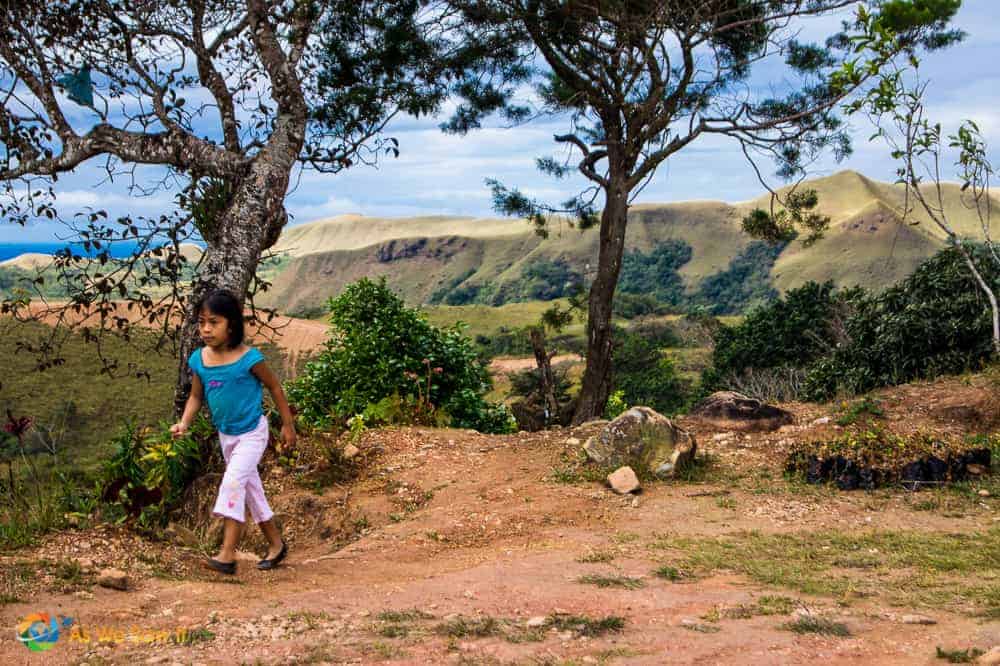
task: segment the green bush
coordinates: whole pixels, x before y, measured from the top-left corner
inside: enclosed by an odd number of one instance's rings
[[[727,388],[727,381],[751,370],[774,369],[807,366],[827,352],[835,343],[830,325],[840,298],[835,294],[833,283],[828,281],[824,284],[809,282],[798,288],[790,290],[785,297],[749,311],[741,323],[735,326],[721,326],[715,331],[712,366],[703,373],[702,385],[707,392]]]
[[[677,307],[685,302],[684,283],[678,272],[681,267],[690,261],[692,254],[692,247],[683,240],[670,239],[658,245],[648,253],[637,250],[626,252],[623,257],[617,290],[624,294],[636,294],[650,296],[660,303]]]
[[[617,290],[613,299],[612,310],[613,315],[625,319],[634,319],[641,316],[665,314],[669,313],[670,308],[659,302],[655,297],[644,294],[633,294]]]
[[[661,350],[655,343],[641,335],[618,330],[613,355],[613,372],[612,381],[613,391],[618,392],[625,404],[632,406],[639,405],[648,406],[664,414],[674,414],[687,403],[687,386],[681,379],[672,360],[664,356]]]
[[[520,277],[500,286],[495,294],[489,293],[491,300],[487,300],[482,293],[477,292],[474,297],[477,302],[487,302],[496,306],[511,302],[527,300],[538,300],[547,301],[570,296],[576,293],[584,282],[583,275],[563,259],[550,260],[546,259],[536,259],[525,267]]]
[[[401,299],[389,290],[384,278],[378,282],[363,279],[347,287],[343,293],[329,302],[332,333],[323,350],[287,388],[289,398],[305,422],[316,427],[343,426],[353,415],[364,413],[368,406],[394,395],[424,401],[449,416],[451,425],[489,432],[507,432],[511,430],[511,420],[504,407],[490,404],[482,397],[491,388],[491,379],[475,348],[459,327],[439,328],[430,325],[418,310],[407,308]]]
[[[715,315],[740,313],[751,307],[771,301],[778,297],[778,292],[771,286],[770,271],[776,260],[788,243],[781,243],[774,245],[761,241],[753,241],[733,259],[725,270],[707,277],[700,284],[697,292],[692,299],[696,303],[704,305]]]
[[[533,353],[528,333],[524,328],[512,329],[501,325],[495,332],[489,335],[479,334],[475,336],[475,343],[483,355],[489,358],[505,355],[516,356],[527,356]]]
[[[215,428],[204,415],[199,414],[188,433],[183,437],[175,439],[169,431],[169,423],[161,423],[156,427],[139,427],[133,422],[127,423],[111,443],[116,451],[104,466],[102,499],[117,512],[118,518],[136,520],[141,527],[152,527],[165,524],[169,513],[179,505],[184,493],[195,478],[202,473],[214,455],[218,459]]]
[[[712,367],[703,374],[702,386],[708,391],[729,387],[735,379],[754,371],[798,369],[806,374],[798,397],[816,401],[827,400],[839,394],[852,395],[913,380],[978,369],[992,356],[991,309],[957,248],[946,248],[921,264],[910,277],[876,295],[857,288],[835,292],[831,282],[821,285],[811,282],[787,293],[786,297],[750,311],[739,326],[721,328],[716,332]],[[997,285],[1000,272],[984,247],[969,245],[977,265],[990,284]]]
[[[807,397],[814,400],[828,399],[839,393],[850,394],[863,393],[877,387],[899,384],[916,379],[979,369],[992,354],[991,313],[988,301],[976,283],[959,251],[954,248],[946,248],[920,265],[914,274],[878,295],[860,294],[851,299],[853,310],[845,322],[846,342],[810,366],[805,388]],[[970,246],[978,267],[993,286],[997,287],[998,270],[983,246]]]

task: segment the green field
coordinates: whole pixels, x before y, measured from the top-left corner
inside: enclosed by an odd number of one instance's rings
[[[40,446],[44,441],[55,448],[61,461],[85,473],[95,471],[110,452],[108,441],[130,420],[149,425],[172,420],[174,387],[178,361],[167,351],[160,354],[148,350],[149,335],[139,331],[136,337],[146,349],[125,343],[111,335],[102,343],[108,356],[117,360],[122,369],[130,364],[149,373],[149,378],[128,375],[112,377],[101,373],[102,365],[93,346],[77,335],[69,335],[62,347],[63,364],[41,371],[35,370],[35,356],[25,351],[17,351],[18,340],[37,341],[51,329],[41,324],[16,322],[6,319],[0,321],[0,412],[5,422],[7,409],[16,417],[28,416],[34,420],[34,426],[28,435],[27,443]],[[281,367],[279,350],[269,343],[259,346],[276,369]]]

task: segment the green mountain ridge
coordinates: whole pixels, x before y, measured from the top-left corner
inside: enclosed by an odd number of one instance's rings
[[[409,303],[450,302],[500,303],[530,298],[516,292],[532,286],[525,273],[558,275],[576,273],[589,280],[595,271],[598,248],[598,229],[582,232],[556,220],[547,239],[539,238],[526,220],[441,216],[405,218],[370,218],[352,215],[307,223],[287,229],[272,250],[287,257],[287,266],[277,274],[264,302],[290,313],[314,310],[357,278],[383,276]],[[795,241],[782,250],[770,272],[770,282],[780,293],[811,280],[832,280],[839,286],[860,285],[879,290],[903,278],[945,244],[945,234],[915,208],[903,223],[904,189],[900,185],[878,182],[850,170],[800,184],[818,191],[818,211],[832,219],[826,236],[808,248]],[[631,208],[625,250],[648,253],[669,239],[681,240],[691,246],[691,259],[678,270],[688,292],[693,293],[706,278],[721,273],[752,241],[740,228],[742,217],[755,207],[769,208],[770,193],[746,202],[702,201],[636,205]],[[942,201],[949,221],[962,237],[982,239],[982,227],[970,200],[955,183],[942,185]],[[929,185],[924,193],[936,197]]]

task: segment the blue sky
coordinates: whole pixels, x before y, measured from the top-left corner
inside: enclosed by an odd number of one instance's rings
[[[443,135],[437,128],[438,118],[399,118],[389,126],[388,134],[400,140],[400,158],[382,160],[377,168],[359,166],[335,176],[305,172],[295,179],[286,204],[295,224],[352,212],[372,216],[407,216],[440,214],[494,216],[484,178],[496,178],[541,199],[557,203],[574,193],[574,181],[556,181],[535,171],[535,157],[557,153],[551,136],[566,129],[557,118],[509,129],[494,125],[462,137]],[[1000,167],[1000,74],[1000,4],[995,0],[965,0],[956,24],[969,34],[965,42],[945,51],[924,56],[921,75],[929,81],[928,116],[942,123],[946,134],[967,118],[977,121],[987,140],[992,160]],[[636,201],[650,203],[698,199],[745,200],[759,195],[762,190],[735,142],[719,137],[704,137],[665,162]],[[60,209],[94,206],[116,213],[155,215],[170,207],[171,195],[163,193],[148,198],[131,198],[122,183],[96,185],[102,178],[97,164],[84,166],[59,180]],[[880,180],[893,180],[895,167],[884,144],[867,142],[872,128],[859,118],[852,121],[855,154],[838,165],[831,157],[812,166],[816,175],[828,175],[846,167]],[[0,224],[0,242],[28,242],[53,240],[61,230],[45,224],[26,228]],[[827,19],[804,26],[804,38],[822,39],[837,23]]]

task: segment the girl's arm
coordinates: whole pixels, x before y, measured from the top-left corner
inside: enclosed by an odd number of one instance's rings
[[[280,383],[276,376],[267,365],[265,361],[261,361],[251,367],[251,372],[267,387],[279,411],[282,421],[281,435],[285,447],[293,446],[296,441],[296,434],[294,424],[294,418]]]
[[[181,437],[189,428],[203,403],[203,388],[201,382],[197,373],[192,373],[192,385],[181,420],[177,423],[170,427],[170,431],[174,437]]]

